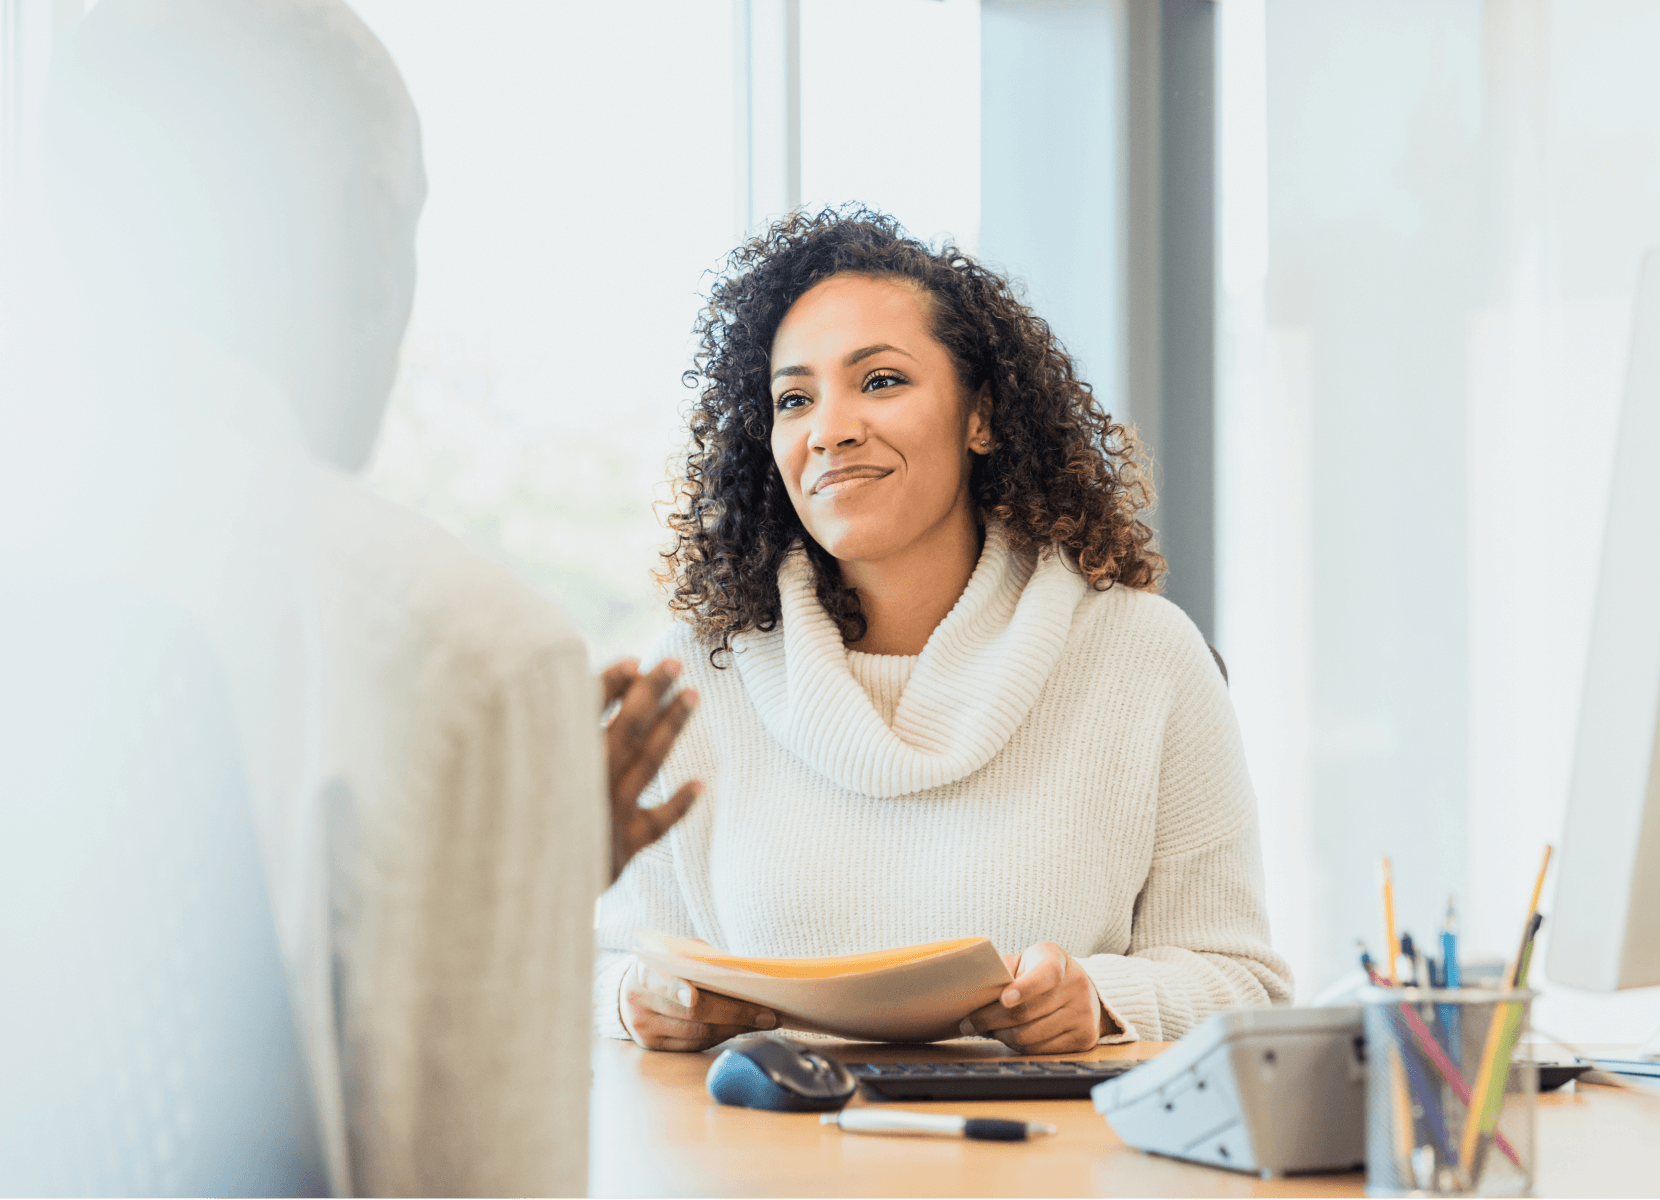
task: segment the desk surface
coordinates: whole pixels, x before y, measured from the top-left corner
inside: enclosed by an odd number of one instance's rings
[[[817,1114],[779,1114],[719,1106],[704,1091],[704,1077],[715,1054],[653,1053],[623,1042],[600,1039],[595,1043],[589,1192],[596,1196],[1019,1196],[1168,1195],[1191,1196],[1364,1195],[1362,1172],[1267,1180],[1146,1155],[1123,1144],[1085,1100],[924,1104],[907,1102],[903,1107],[978,1115],[1018,1115],[1056,1124],[1058,1135],[1030,1143],[991,1143],[960,1140],[858,1136],[820,1125]],[[1653,1196],[1660,1177],[1654,1165],[1653,1147],[1660,1142],[1660,1094],[1590,1085],[1539,1097],[1536,1194],[1541,1195]],[[1007,1057],[997,1043],[971,1039],[925,1047],[828,1044],[853,1062]],[[1163,1046],[1144,1043],[1058,1058],[1143,1058]]]

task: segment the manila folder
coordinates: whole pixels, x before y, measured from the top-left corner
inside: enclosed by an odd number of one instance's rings
[[[685,979],[707,990],[770,1008],[779,1014],[781,1027],[820,1032],[854,1040],[926,1042],[959,1037],[962,1018],[995,1000],[1013,978],[989,939],[976,937],[836,958],[792,959],[743,958],[724,954],[705,943],[637,929],[633,946],[638,957],[658,973]]]

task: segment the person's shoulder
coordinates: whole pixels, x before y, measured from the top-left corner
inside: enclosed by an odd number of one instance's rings
[[[642,658],[642,669],[648,670],[666,658],[674,657],[688,667],[694,662],[705,662],[708,657],[708,649],[699,638],[690,622],[683,620],[674,620],[651,642]]]
[[[1174,674],[1199,671],[1220,675],[1218,664],[1202,632],[1184,610],[1160,593],[1116,584],[1087,592],[1074,620],[1074,636],[1090,642],[1132,644],[1150,668]]]
[[[1121,629],[1132,628],[1143,636],[1163,642],[1178,643],[1200,635],[1196,626],[1184,611],[1166,597],[1154,591],[1113,583],[1103,588],[1091,587],[1079,607],[1078,617],[1083,623]]]
[[[719,651],[706,639],[699,635],[694,625],[684,618],[676,618],[653,641],[641,659],[642,670],[649,670],[665,659],[674,658],[682,664],[684,682],[704,690],[714,686],[723,689],[733,686],[741,686],[741,674],[737,668],[734,656],[730,651]]]
[[[500,675],[540,655],[587,654],[580,629],[554,602],[502,564],[494,562],[433,521],[369,490],[354,480],[324,472],[316,476],[308,522],[309,544],[336,585],[334,599],[348,623],[372,627],[393,653],[440,653],[456,667]]]

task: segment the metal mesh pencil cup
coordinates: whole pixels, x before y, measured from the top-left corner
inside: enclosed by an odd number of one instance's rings
[[[1367,1043],[1367,1193],[1373,1196],[1519,1196],[1531,1193],[1534,1173],[1534,1112],[1538,1073],[1532,1063],[1511,1063],[1512,1055],[1527,1025],[1532,991],[1372,987],[1361,992]]]

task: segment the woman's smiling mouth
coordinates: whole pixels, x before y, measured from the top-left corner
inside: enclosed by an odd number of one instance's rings
[[[858,465],[824,472],[814,483],[810,491],[810,495],[833,494],[847,490],[849,486],[859,483],[884,478],[892,473],[891,468],[882,468],[870,465]]]

